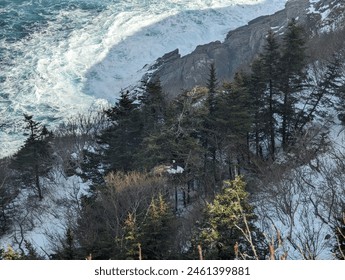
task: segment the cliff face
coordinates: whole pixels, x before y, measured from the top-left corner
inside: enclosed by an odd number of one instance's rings
[[[328,32],[337,28],[344,23],[344,10],[345,3],[341,0],[291,0],[287,2],[285,9],[278,12],[272,15],[260,17],[250,22],[245,26],[229,32],[223,42],[218,41],[197,47],[192,53],[182,57],[178,54],[178,50],[169,53],[158,59],[156,63],[151,70],[150,81],[160,79],[163,89],[172,97],[176,96],[184,90],[188,90],[197,85],[205,85],[208,79],[210,63],[214,63],[217,70],[217,76],[220,82],[231,80],[235,73],[241,69],[245,69],[255,57],[261,49],[265,42],[265,36],[270,28],[279,35],[282,35],[289,21],[294,17],[299,23],[304,25],[307,32],[306,36],[312,36],[322,32]],[[147,76],[142,79],[147,80],[150,76]]]

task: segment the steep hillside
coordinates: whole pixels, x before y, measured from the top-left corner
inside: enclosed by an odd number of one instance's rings
[[[172,97],[178,95],[183,90],[188,90],[197,85],[205,85],[209,71],[209,64],[214,63],[217,70],[217,74],[220,81],[225,81],[232,77],[239,70],[247,67],[263,46],[267,32],[270,28],[279,35],[283,34],[289,21],[294,18],[306,28],[307,36],[311,37],[340,29],[345,26],[345,2],[338,0],[291,0],[287,2],[285,9],[268,16],[262,16],[235,30],[229,32],[223,42],[217,41],[204,45],[198,46],[192,53],[181,57],[176,50],[158,59],[156,64],[152,68],[153,73],[143,77],[143,81],[150,77],[154,80],[160,79],[162,85],[165,91],[169,93]]]
[[[72,118],[52,131],[33,116],[24,115],[26,125],[20,132],[28,137],[20,150],[11,157],[0,159],[0,258],[7,258],[13,247],[19,254],[14,256],[20,258],[83,259],[88,256],[98,259],[194,259],[204,255],[208,259],[343,259],[345,251],[341,247],[345,240],[338,232],[345,227],[342,223],[345,201],[345,146],[344,142],[345,104],[345,57],[343,1],[314,1],[290,0],[285,9],[271,16],[260,17],[246,25],[229,33],[223,43],[215,42],[197,47],[194,53],[181,57],[177,50],[166,54],[155,62],[143,78],[142,96],[135,96],[125,89],[114,105]],[[182,83],[187,83],[182,87],[194,89],[180,94]],[[160,79],[161,83],[146,83],[151,77],[153,81]],[[239,69],[246,70],[231,79]]]

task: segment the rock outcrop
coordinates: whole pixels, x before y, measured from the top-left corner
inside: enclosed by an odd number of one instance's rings
[[[311,36],[323,31],[327,32],[326,26],[330,29],[334,29],[339,25],[344,23],[344,8],[345,4],[340,0],[321,0],[319,1],[297,0],[288,1],[284,10],[279,11],[272,15],[262,16],[249,22],[247,25],[229,32],[223,42],[217,41],[207,44],[199,46],[191,53],[182,57],[178,54],[178,50],[169,53],[158,59],[151,69],[149,76],[143,77],[145,81],[148,77],[152,81],[160,79],[162,87],[169,96],[173,97],[179,94],[184,90],[189,90],[197,85],[205,85],[208,79],[210,63],[214,63],[217,70],[217,78],[222,82],[231,80],[235,73],[243,68],[245,70],[262,48],[265,42],[265,36],[270,28],[279,36],[283,34],[290,20],[294,18],[301,24],[304,25],[307,33],[306,36]]]

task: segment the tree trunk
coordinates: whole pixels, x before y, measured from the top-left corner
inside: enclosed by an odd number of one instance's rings
[[[270,79],[269,83],[270,91],[269,110],[270,118],[269,122],[270,128],[270,152],[272,160],[276,159],[275,158],[275,131],[274,118],[273,99],[273,88],[272,79]]]
[[[38,165],[36,162],[35,167],[35,183],[39,198],[39,200],[42,200],[43,198],[42,191],[39,180],[39,174]]]

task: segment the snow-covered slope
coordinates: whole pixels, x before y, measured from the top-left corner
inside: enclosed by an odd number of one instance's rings
[[[317,22],[315,25],[315,29],[317,29],[319,33],[321,33],[333,31],[342,26],[344,26],[344,14],[345,2],[336,0],[310,0],[310,6],[308,12],[309,16],[314,18]]]
[[[13,62],[6,61],[2,67],[6,70],[0,93],[0,109],[9,125],[5,131],[0,132],[0,157],[11,153],[21,142],[22,132],[18,121],[23,113],[30,113],[42,120],[54,123],[73,113],[85,110],[92,104],[101,104],[114,99],[121,88],[137,81],[144,72],[143,65],[150,63],[160,55],[175,48],[179,48],[182,54],[188,53],[198,44],[223,38],[229,29],[235,28],[260,14],[270,13],[282,7],[285,1],[235,1],[188,1],[171,1],[162,2],[156,1],[145,1],[146,6],[138,1],[130,8],[128,3],[116,7],[111,4],[95,12],[94,8],[86,9],[76,7],[56,13],[54,20],[47,21],[44,27],[36,30],[23,38],[7,41],[2,36],[1,43],[7,60],[13,57]],[[344,189],[332,188],[332,183],[343,187],[345,183],[342,173],[332,181],[328,181],[329,177],[339,172],[337,163],[344,150],[344,142],[339,133],[342,128],[339,123],[332,127],[331,139],[335,148],[330,153],[322,155],[309,164],[298,168],[285,176],[279,184],[270,186],[269,192],[263,194],[262,201],[267,202],[259,210],[265,230],[272,227],[272,236],[276,235],[272,222],[287,239],[287,235],[299,243],[293,245],[285,238],[283,251],[288,249],[290,258],[301,258],[298,247],[304,245],[309,241],[313,243],[317,258],[332,258],[330,251],[331,240],[326,239],[331,229],[322,219],[330,211],[323,199],[335,192],[338,197],[343,197]],[[49,243],[55,234],[62,234],[78,209],[79,197],[87,187],[78,177],[65,178],[58,168],[54,172],[53,185],[48,182],[44,201],[32,204],[29,192],[22,191],[15,206],[16,215],[15,228],[0,242],[0,247],[12,243],[12,237],[22,241],[21,231],[25,229],[25,238],[32,242],[37,248],[49,252]],[[309,12],[316,14],[320,12],[314,0]],[[320,208],[315,208],[313,202],[317,202]],[[70,29],[66,26],[66,22],[72,24]],[[277,206],[280,202],[281,209],[277,211]]]
[[[259,221],[259,225],[265,233],[268,240],[276,240],[276,256],[281,257],[286,253],[287,259],[316,259],[327,260],[336,259],[332,251],[337,242],[334,236],[335,220],[342,216],[345,194],[345,181],[344,170],[345,150],[344,127],[338,120],[334,124],[329,123],[325,124],[330,130],[329,138],[330,145],[327,151],[318,155],[305,165],[296,167],[284,173],[277,167],[271,177],[271,183],[261,185],[260,194],[255,197]]]
[[[81,209],[81,195],[88,195],[88,184],[84,182],[77,176],[66,177],[63,171],[56,166],[50,174],[50,178],[41,178],[44,188],[43,193],[44,199],[40,202],[30,189],[21,189],[19,194],[14,201],[10,209],[13,216],[10,230],[0,238],[0,248],[6,248],[9,246],[19,251],[19,246],[24,249],[24,240],[31,243],[37,251],[37,253],[47,259],[53,252],[53,245],[59,245],[59,241],[64,235],[68,227],[75,224],[78,217],[78,214]]]
[[[195,1],[177,0],[158,1],[154,0],[141,1],[83,0],[64,1],[60,0],[32,1],[2,1],[0,8],[1,14],[0,49],[1,60],[0,85],[0,120],[8,125],[0,133],[0,158],[12,153],[22,144],[22,113],[33,114],[35,118],[53,126],[58,122],[75,113],[87,110],[91,106],[98,106],[115,99],[121,89],[139,80],[143,73],[141,70],[145,64],[151,63],[158,57],[176,48],[183,54],[190,52],[198,45],[215,40],[222,40],[228,31],[244,24],[260,15],[270,14],[284,8],[285,0],[199,0]]]

